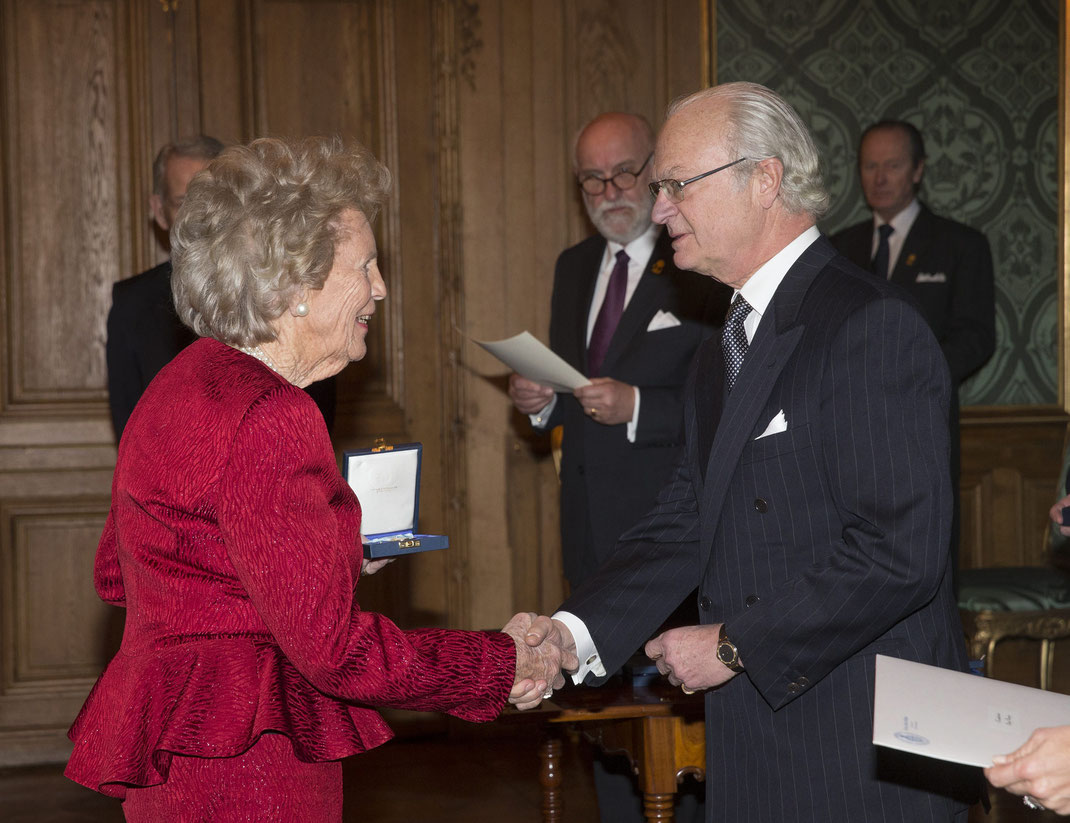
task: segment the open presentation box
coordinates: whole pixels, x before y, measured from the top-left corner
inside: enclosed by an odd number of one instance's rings
[[[375,559],[413,553],[444,549],[448,547],[448,538],[443,535],[419,534],[418,529],[422,443],[388,445],[377,441],[377,445],[370,449],[345,451],[343,455],[343,474],[359,500],[362,512],[361,526],[365,558]]]

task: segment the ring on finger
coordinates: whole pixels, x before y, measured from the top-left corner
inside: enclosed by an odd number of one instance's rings
[[[1040,811],[1045,810],[1045,807],[1030,795],[1024,795],[1022,799],[1025,806],[1030,809]]]
[[[689,688],[685,685],[681,683],[681,688],[684,694],[690,695],[695,693],[695,690]]]

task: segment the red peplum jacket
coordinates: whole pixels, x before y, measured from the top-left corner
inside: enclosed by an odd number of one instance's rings
[[[340,474],[322,417],[311,398],[256,360],[211,338],[190,346],[155,378],[133,414],[120,444],[110,510],[96,556],[95,583],[101,599],[128,609],[121,649],[102,674],[68,734],[76,745],[65,774],[80,784],[122,799],[128,786],[152,786],[166,781],[172,753],[209,757],[235,756],[247,750],[265,730],[288,734],[298,758],[308,762],[336,760],[388,741],[392,733],[373,706],[445,712],[470,721],[489,721],[501,711],[514,678],[515,644],[505,633],[426,629],[402,631],[383,615],[362,611],[354,597],[361,560],[359,503]]]

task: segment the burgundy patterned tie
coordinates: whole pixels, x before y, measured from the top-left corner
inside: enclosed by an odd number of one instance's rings
[[[623,312],[625,295],[627,286],[629,257],[623,249],[616,254],[617,261],[611,274],[605,295],[594,325],[588,347],[588,377],[598,376],[612,337]]]

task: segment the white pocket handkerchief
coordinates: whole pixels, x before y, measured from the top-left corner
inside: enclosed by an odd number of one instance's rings
[[[677,317],[670,312],[659,310],[650,321],[646,330],[649,332],[680,326],[681,322]]]
[[[915,281],[917,283],[947,283],[947,278],[946,273],[943,272],[929,273],[922,272],[917,275]]]
[[[787,430],[787,423],[784,411],[782,409],[773,417],[762,434],[759,435],[755,440],[779,433]]]

